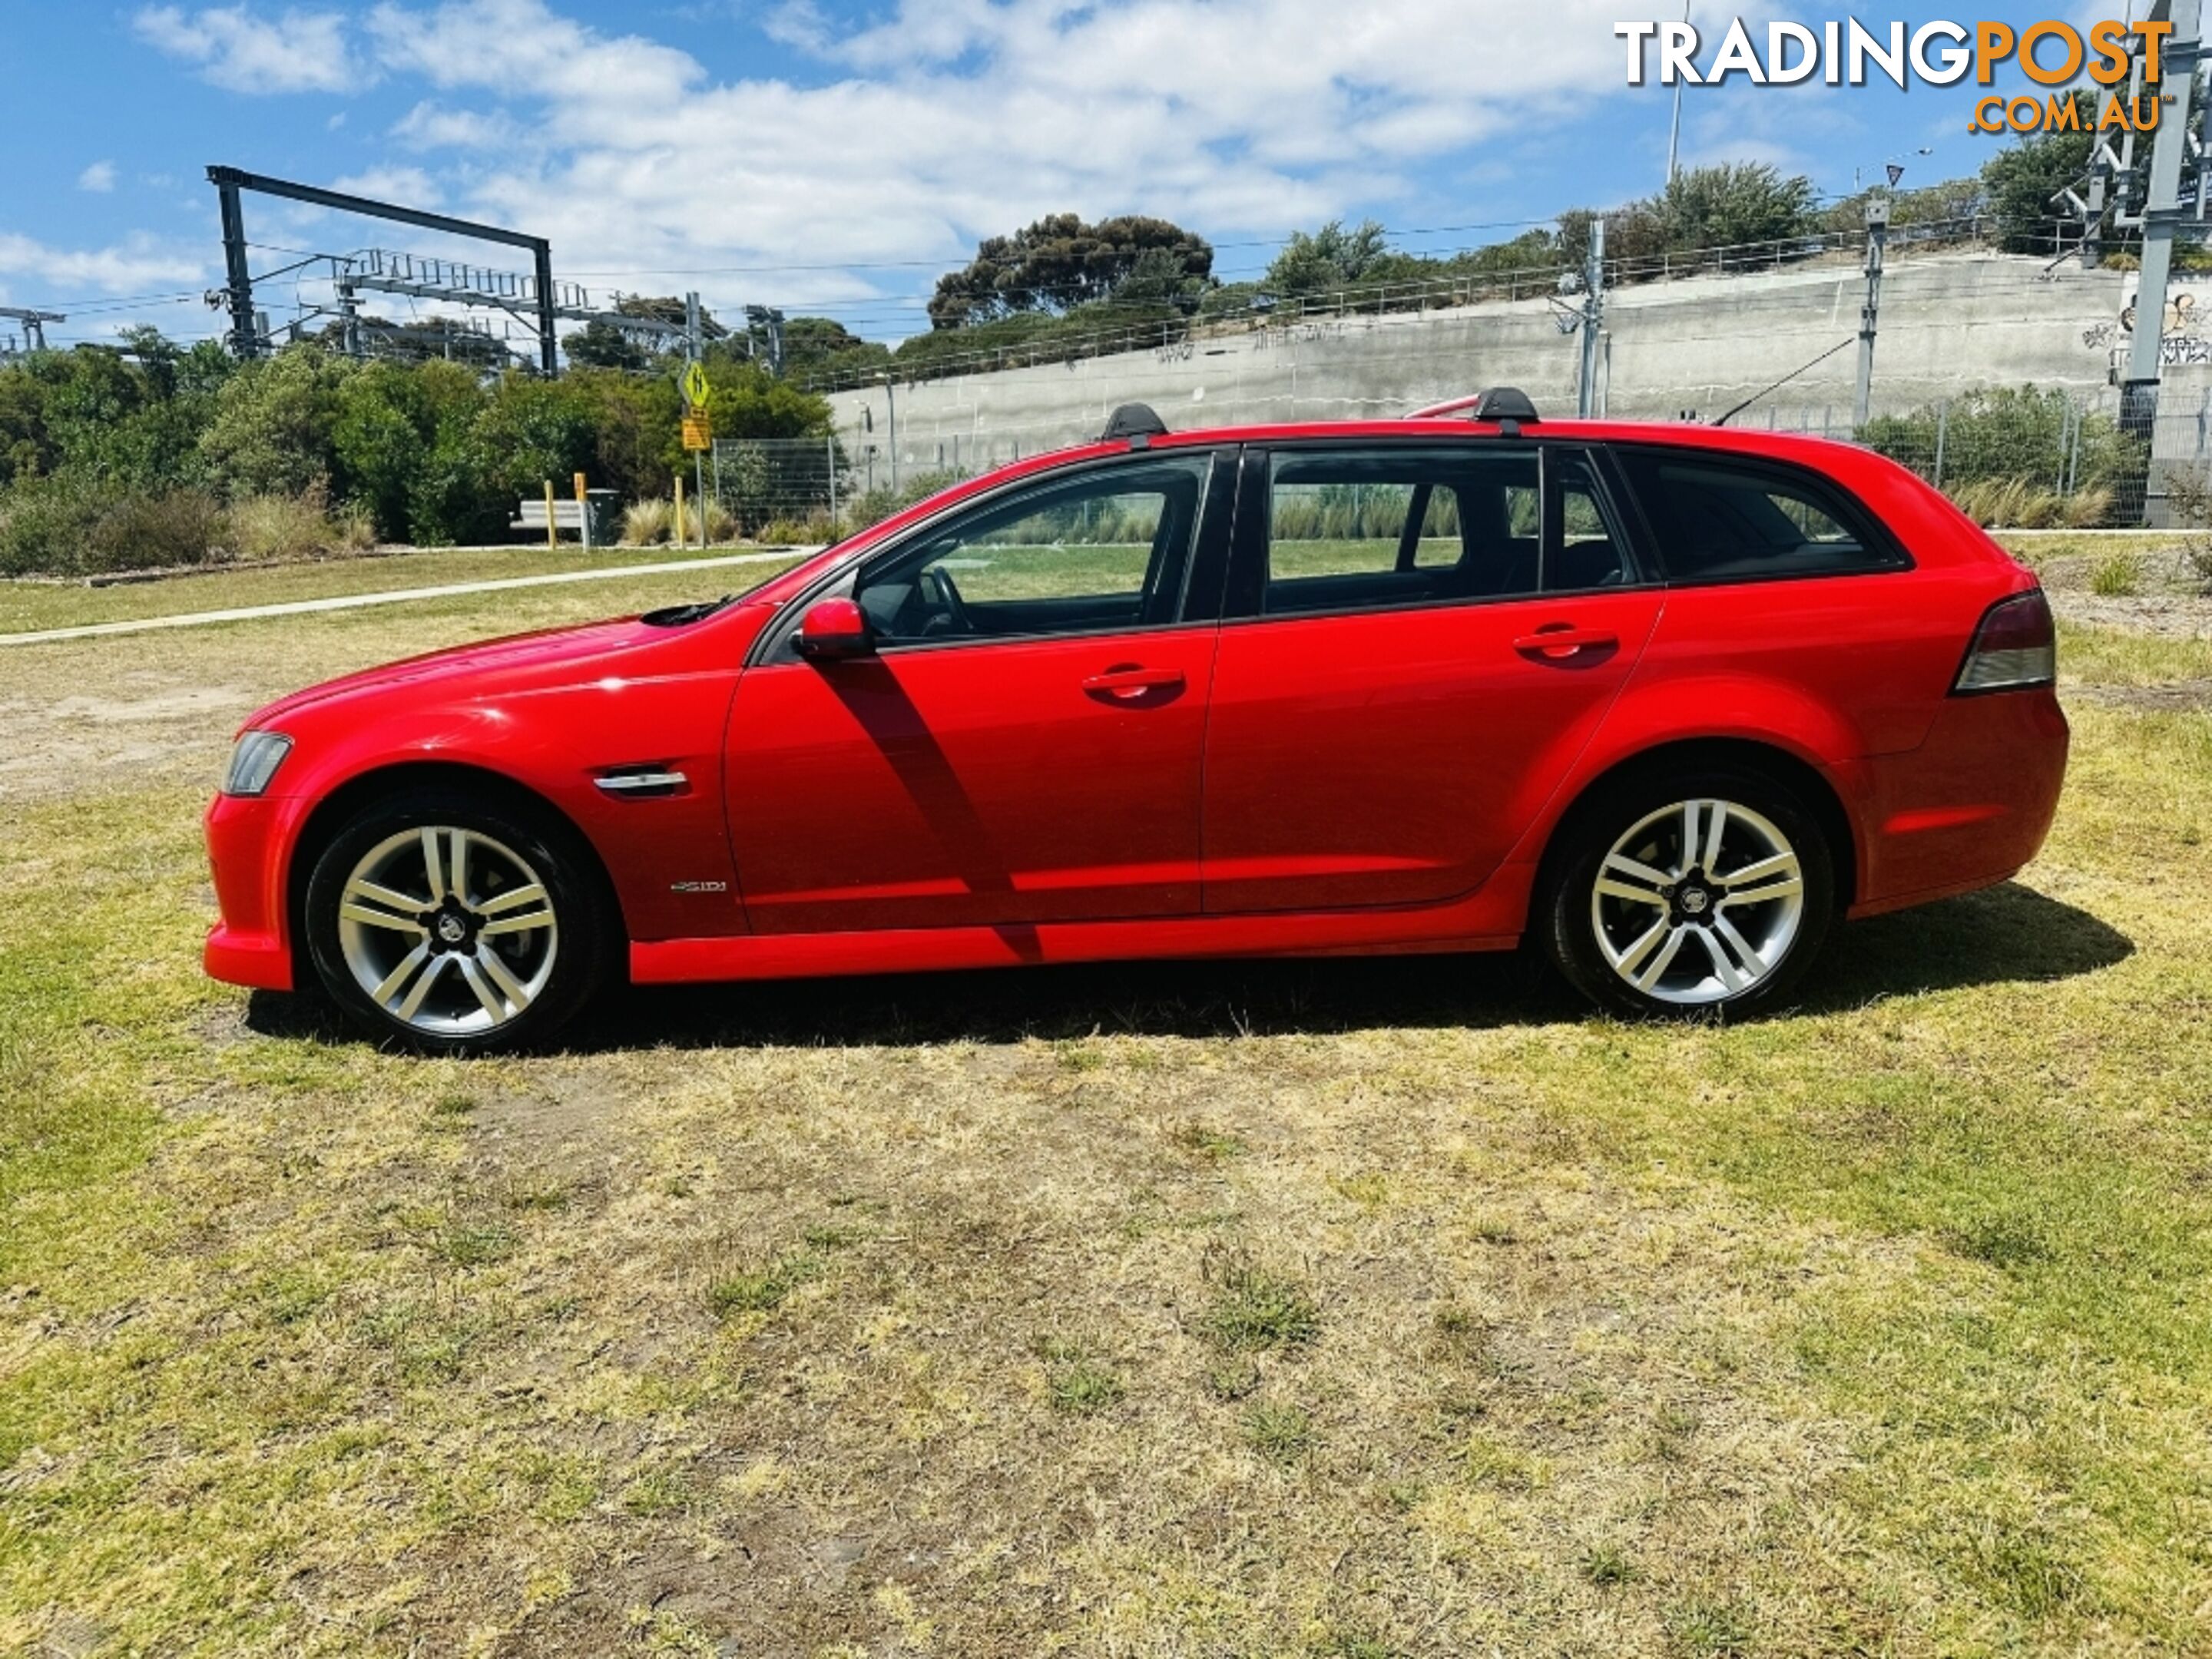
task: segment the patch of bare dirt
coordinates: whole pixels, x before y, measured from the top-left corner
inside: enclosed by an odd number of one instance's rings
[[[27,798],[66,795],[119,784],[204,777],[211,787],[239,720],[265,699],[258,691],[232,681],[205,683],[155,671],[122,672],[96,684],[18,683],[15,695],[0,701],[0,796]]]
[[[2212,679],[2194,679],[2144,686],[2080,686],[2069,688],[2065,694],[2068,701],[2100,704],[2142,712],[2212,711]]]
[[[2055,613],[2065,621],[2177,639],[2212,639],[2212,597],[2166,593],[2107,598],[2078,591],[2047,589]]]

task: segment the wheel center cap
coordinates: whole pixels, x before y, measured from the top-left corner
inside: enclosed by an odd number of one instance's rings
[[[467,920],[458,913],[447,911],[440,915],[434,925],[434,932],[440,942],[447,946],[458,946],[465,941],[470,931]]]
[[[1680,890],[1679,900],[1682,909],[1686,915],[1698,915],[1706,913],[1711,902],[1709,894],[1701,887],[1691,886]]]

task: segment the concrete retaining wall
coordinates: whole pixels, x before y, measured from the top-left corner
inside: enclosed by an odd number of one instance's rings
[[[1114,356],[897,386],[895,396],[902,471],[959,463],[964,465],[1093,438],[1115,404],[1147,401],[1174,427],[1272,420],[1383,417],[1491,385],[1518,385],[1547,413],[1572,413],[1579,343],[1555,328],[1553,306],[1539,299],[1413,313],[1316,319]],[[1909,408],[1978,386],[2038,385],[2094,393],[2106,387],[2134,276],[1982,252],[1898,260],[1886,276],[1874,377],[1877,408]],[[1611,414],[1669,417],[1687,408],[1709,418],[1856,334],[1863,283],[1854,262],[1838,259],[1776,274],[1697,277],[1616,291],[1609,297],[1605,390]],[[1832,406],[1847,422],[1856,356],[1854,343],[1766,400],[1797,410]],[[884,388],[833,393],[838,427],[859,459],[872,445],[887,471],[891,412]]]

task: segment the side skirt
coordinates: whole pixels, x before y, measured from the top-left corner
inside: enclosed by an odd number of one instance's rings
[[[1407,908],[1245,915],[1162,919],[701,938],[633,942],[629,947],[630,980],[638,984],[789,978],[1150,958],[1346,955],[1511,950],[1519,943],[1533,868],[1508,866],[1476,895],[1443,905]]]

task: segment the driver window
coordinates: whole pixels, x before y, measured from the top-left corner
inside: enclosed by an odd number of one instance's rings
[[[880,643],[890,645],[1114,630],[1173,622],[1179,604],[1182,577],[1198,524],[1212,458],[1201,455],[1105,468],[1027,490],[959,518],[862,574],[854,593]]]

